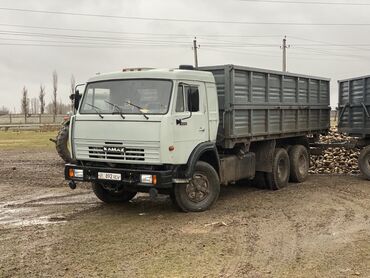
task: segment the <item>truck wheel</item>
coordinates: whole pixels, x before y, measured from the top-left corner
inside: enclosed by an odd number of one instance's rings
[[[204,211],[210,208],[215,202],[218,198],[220,190],[220,184],[219,180],[218,175],[214,168],[206,162],[198,161],[196,164],[195,169],[192,180],[187,184],[174,184],[174,193],[173,197],[175,202],[180,209],[185,212],[199,212]]]
[[[71,154],[68,148],[69,130],[69,125],[64,125],[59,131],[55,141],[56,145],[56,149],[59,156],[67,163],[73,162],[72,161],[72,159]]]
[[[123,190],[121,190],[117,192],[115,192],[105,189],[103,185],[97,182],[92,182],[92,187],[93,191],[98,198],[102,201],[106,203],[124,203],[129,201],[133,198],[134,198],[137,193],[138,192],[134,192]]]
[[[362,174],[366,179],[370,180],[370,145],[365,147],[361,150],[358,160],[358,166]]]
[[[290,181],[299,183],[303,182],[307,179],[310,161],[309,163],[309,155],[307,149],[307,148],[302,145],[293,145],[289,152],[290,166]]]
[[[287,186],[289,180],[290,172],[290,165],[289,156],[287,152],[284,148],[277,148],[274,153],[272,173],[265,173],[265,181],[268,188],[272,190],[277,190]]]

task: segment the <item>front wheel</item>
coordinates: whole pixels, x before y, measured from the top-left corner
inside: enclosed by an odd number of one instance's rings
[[[174,186],[172,199],[175,203],[178,208],[185,212],[199,212],[204,211],[208,209],[215,203],[218,198],[220,190],[220,184],[218,175],[214,168],[209,164],[205,162],[200,161],[196,163],[194,174],[192,178],[189,183],[185,184],[175,184]]]
[[[133,198],[134,198],[137,193],[138,192],[133,192],[122,189],[118,190],[113,190],[107,189],[107,188],[104,184],[96,182],[92,182],[92,187],[93,191],[98,198],[102,201],[106,203],[124,203],[129,201]]]

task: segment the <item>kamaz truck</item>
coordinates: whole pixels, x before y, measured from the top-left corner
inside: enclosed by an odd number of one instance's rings
[[[168,194],[178,209],[187,212],[204,211],[212,206],[218,198],[221,185],[227,185],[240,180],[251,180],[270,189],[275,190],[285,187],[290,182],[302,182],[307,178],[309,166],[309,144],[328,131],[330,126],[330,85],[328,79],[303,75],[231,65],[194,68],[190,66],[181,66],[177,69],[128,69],[120,72],[97,75],[88,80],[83,95],[76,91],[75,100],[76,113],[71,118],[69,132],[71,154],[74,163],[65,164],[65,176],[71,188],[75,188],[77,182],[91,182],[94,193],[103,202],[128,202],[139,192],[147,192],[153,197],[159,194]]]

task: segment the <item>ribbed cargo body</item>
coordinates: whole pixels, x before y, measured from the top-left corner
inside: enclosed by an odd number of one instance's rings
[[[370,76],[361,77],[343,80],[338,81],[339,89],[339,99],[338,128],[340,132],[346,133],[352,136],[361,137],[370,137]]]
[[[219,102],[220,124],[218,134],[218,144],[225,148],[232,148],[238,143],[293,137],[327,132],[330,126],[330,83],[329,79],[252,68],[230,65],[203,67],[199,69],[212,72],[216,81]]]

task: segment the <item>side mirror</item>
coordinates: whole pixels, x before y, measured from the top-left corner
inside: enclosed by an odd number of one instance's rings
[[[80,84],[76,85],[75,89],[75,93],[71,95],[70,94],[70,98],[73,102],[73,107],[75,111],[75,113],[78,109],[82,96],[79,92],[78,87],[87,85],[85,84]]]
[[[79,90],[76,90],[74,95],[71,95],[71,99],[73,98],[75,111],[76,110],[78,109],[81,97],[81,93],[80,95]]]

